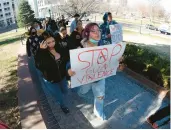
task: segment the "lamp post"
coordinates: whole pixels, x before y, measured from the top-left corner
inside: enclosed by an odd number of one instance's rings
[[[49,14],[51,19],[51,10],[49,8]]]
[[[144,17],[142,15],[141,20],[140,30],[140,34],[141,34],[142,28],[142,21]]]

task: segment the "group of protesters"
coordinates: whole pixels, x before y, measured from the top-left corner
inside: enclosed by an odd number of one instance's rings
[[[59,104],[61,108],[64,113],[69,113],[69,109],[66,104],[63,97],[67,94],[68,89],[70,88],[70,83],[69,85],[70,78],[76,74],[71,68],[70,61],[70,56],[69,51],[73,49],[93,47],[106,45],[108,44],[112,44],[111,40],[111,36],[110,32],[109,25],[114,25],[118,23],[112,19],[112,15],[110,12],[106,12],[103,17],[103,22],[100,26],[96,23],[88,23],[84,28],[81,20],[79,19],[80,15],[75,13],[74,18],[71,24],[70,28],[70,32],[67,31],[67,22],[62,15],[62,19],[56,23],[56,20],[47,19],[41,23],[42,22],[35,21],[31,27],[29,31],[29,36],[26,44],[28,57],[34,59],[35,66],[41,73],[47,89],[55,99],[58,104]],[[84,95],[86,93],[91,89],[92,89],[94,96],[94,114],[102,120],[106,120],[106,118],[103,108],[104,110],[105,86],[105,79],[101,79],[101,80],[86,84],[75,88],[75,92],[80,96]],[[122,69],[122,65],[119,65],[118,69]],[[119,60],[120,64],[122,61],[122,57]]]
[[[105,45],[107,44],[111,44],[111,42],[105,43],[105,41],[110,41],[111,35],[110,36],[109,25],[112,24],[116,24],[116,22],[112,20],[112,15],[110,12],[106,12],[103,18],[104,22],[100,27],[97,23],[88,23],[84,28],[81,20],[79,19],[80,15],[75,13],[74,18],[71,24],[69,34],[67,31],[67,22],[62,15],[62,19],[56,23],[55,20],[47,19],[41,23],[42,22],[35,21],[31,27],[29,31],[29,37],[26,44],[28,57],[34,59],[35,66],[41,73],[47,89],[56,100],[59,104],[61,108],[64,113],[69,113],[69,110],[62,97],[66,94],[69,87],[68,81],[70,80],[70,77],[75,75],[75,72],[71,70],[69,50],[74,49],[81,48],[85,48]],[[94,96],[94,114],[101,119],[104,120],[106,119],[103,109],[104,100],[105,96],[105,79],[103,79],[98,81],[77,87],[75,92],[77,92],[80,96],[86,93],[91,89],[92,89]]]

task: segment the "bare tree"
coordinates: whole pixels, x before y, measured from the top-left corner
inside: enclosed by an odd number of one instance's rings
[[[115,4],[115,0],[113,0],[113,5],[111,5],[111,8],[112,12],[115,12],[115,15],[121,14],[122,15],[126,13],[128,11],[127,0],[119,0],[117,4]]]
[[[139,4],[137,5],[137,9],[140,13],[142,18],[143,17],[146,17],[150,15],[150,13],[149,15],[150,10],[149,6],[148,6],[144,4]]]
[[[62,1],[62,5],[61,3],[58,7],[61,11],[70,16],[72,16],[77,13],[80,14],[84,15],[85,13],[87,14],[97,12],[97,10],[99,10],[100,5],[99,1],[95,0],[69,0],[65,1],[66,0]],[[50,1],[54,3],[54,0],[48,0]]]
[[[170,24],[171,22],[171,13],[165,13],[164,17],[165,21],[166,22]]]
[[[156,5],[157,4],[161,1],[159,0],[148,0],[150,4],[150,9],[151,7],[150,12],[150,21],[152,22],[154,19],[154,9]]]
[[[164,8],[160,5],[158,3],[158,6],[157,4],[153,10],[153,17],[160,19],[160,18],[164,18],[165,16],[165,12]]]

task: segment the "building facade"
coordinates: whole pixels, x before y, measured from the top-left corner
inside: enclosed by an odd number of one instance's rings
[[[126,6],[127,4],[127,0],[103,0],[104,3],[107,3],[111,5],[117,5]]]
[[[32,10],[34,11],[35,15],[35,17],[39,17],[38,10],[38,5],[37,0],[28,0],[29,5],[30,5]]]
[[[65,5],[65,2],[67,2],[67,0],[37,0],[38,8],[38,13],[40,18],[42,18],[51,17],[55,19],[61,16],[62,15],[64,15],[64,12],[61,11],[60,8],[61,7]]]
[[[16,19],[16,14],[15,10],[16,12],[15,3],[14,5],[15,1],[16,0],[0,0],[0,28],[8,26],[14,23],[15,23]]]

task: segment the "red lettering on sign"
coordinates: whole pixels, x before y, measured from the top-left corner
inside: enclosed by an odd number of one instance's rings
[[[88,65],[84,68],[82,68],[82,70],[88,68],[90,66],[90,62],[88,61],[84,61],[80,59],[80,55],[86,52],[90,52],[91,51],[87,51],[80,53],[78,56],[78,60],[81,62],[88,63]]]
[[[102,64],[107,61],[108,57],[108,49],[107,48],[103,48],[100,52],[98,56],[97,63],[100,64]],[[102,62],[100,63],[99,60],[101,60],[102,58]],[[106,58],[104,54],[104,53],[106,52]]]
[[[77,78],[77,79],[82,85],[84,78],[85,80],[85,75],[84,75],[81,81]]]
[[[120,52],[122,48],[121,44],[118,44],[113,48],[112,53],[113,54],[111,54],[109,62],[111,62],[112,57],[115,56],[120,53]],[[117,48],[115,47],[120,47],[119,51],[117,52],[113,51]]]
[[[95,59],[94,61],[94,52],[99,52],[100,50],[99,57],[101,56],[104,60],[103,63],[106,62],[108,57],[106,58],[103,53],[102,50],[106,50],[108,56],[108,52],[107,48],[103,48],[105,49],[98,49],[90,50],[82,52],[79,54],[78,55],[78,59],[80,62],[87,63],[86,67],[82,68],[83,69],[81,70],[86,69],[93,65],[95,60],[98,64],[103,64],[99,62],[97,58],[97,62]],[[80,56],[81,58],[81,54],[82,55],[86,53],[92,53],[92,56],[89,58],[92,60],[88,61],[87,60],[85,61],[86,60],[81,60]]]
[[[122,48],[121,44],[117,44],[113,47],[112,52],[110,49],[110,52],[107,48],[99,49],[95,49],[86,51],[79,53],[78,57],[78,61],[82,63],[81,66],[83,66],[81,70],[79,71],[83,71],[84,69],[85,75],[84,73],[83,77],[78,77],[77,80],[78,80],[80,84],[85,84],[90,82],[93,81],[107,77],[113,74],[113,73],[115,69],[110,67],[113,67],[110,62],[112,61],[112,57],[113,58],[121,52]]]
[[[99,72],[98,73],[98,78],[102,78],[103,76],[103,71]]]

